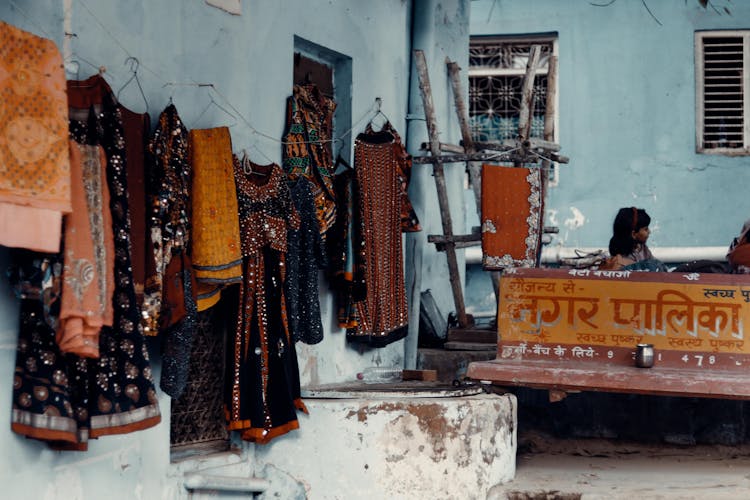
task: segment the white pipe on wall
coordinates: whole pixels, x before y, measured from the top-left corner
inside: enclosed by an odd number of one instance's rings
[[[655,247],[651,248],[654,257],[668,264],[687,262],[695,260],[713,260],[722,261],[726,260],[727,246],[706,246],[704,247]],[[542,264],[549,264],[558,263],[563,259],[569,259],[579,257],[591,253],[606,251],[606,248],[594,247],[584,247],[580,248],[556,246],[544,246],[542,253]],[[480,264],[482,260],[482,252],[480,247],[468,247],[465,254],[466,264]]]

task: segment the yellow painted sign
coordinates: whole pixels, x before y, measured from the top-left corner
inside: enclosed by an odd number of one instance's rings
[[[664,282],[633,279],[634,273],[623,271],[587,271],[575,270],[550,273],[511,270],[500,279],[500,299],[498,311],[498,328],[502,342],[513,342],[620,347],[633,347],[639,343],[650,343],[660,350],[750,354],[750,344],[744,341],[744,325],[750,325],[750,285],[731,278],[722,283],[715,277],[703,280],[686,275]]]

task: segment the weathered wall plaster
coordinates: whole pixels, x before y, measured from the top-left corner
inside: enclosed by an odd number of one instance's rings
[[[302,424],[314,428],[314,432],[300,433],[291,438],[258,450],[259,465],[267,461],[289,472],[297,484],[302,485],[309,499],[400,499],[433,498],[464,500],[485,498],[487,492],[493,485],[510,480],[515,472],[515,396],[482,395],[447,398],[385,393],[367,401],[352,399],[306,399],[314,419],[304,419]],[[312,455],[329,464],[327,468],[311,468],[306,465]],[[270,488],[266,495],[273,496]]]

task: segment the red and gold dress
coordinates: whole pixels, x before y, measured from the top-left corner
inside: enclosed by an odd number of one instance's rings
[[[299,427],[296,415],[297,410],[307,411],[300,397],[299,372],[295,348],[288,326],[284,287],[288,229],[299,229],[300,220],[292,202],[285,174],[278,165],[252,165],[246,170],[235,160],[235,171],[240,219],[241,244],[243,257],[243,278],[239,292],[239,309],[237,327],[231,342],[228,379],[230,384],[226,405],[229,430],[240,431],[242,439],[262,443]]]

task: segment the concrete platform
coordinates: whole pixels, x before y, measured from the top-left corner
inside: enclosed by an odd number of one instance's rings
[[[530,500],[534,499],[557,500],[608,500],[657,499],[704,500],[744,500],[750,498],[750,446],[690,446],[682,447],[619,442],[606,440],[558,440],[536,435],[530,439],[522,438],[518,456],[516,477],[508,483],[495,486],[487,496],[488,500]]]
[[[388,387],[381,390],[373,386],[339,386],[307,390],[302,394],[311,415],[300,415],[300,429],[257,449],[258,476],[269,478],[271,485],[264,495],[268,498],[349,499],[484,499],[492,487],[513,478],[515,470],[516,440],[516,400],[514,395],[486,394],[478,387],[454,389],[447,385],[433,386],[425,390]],[[319,467],[309,467],[311,457],[321,462]]]

